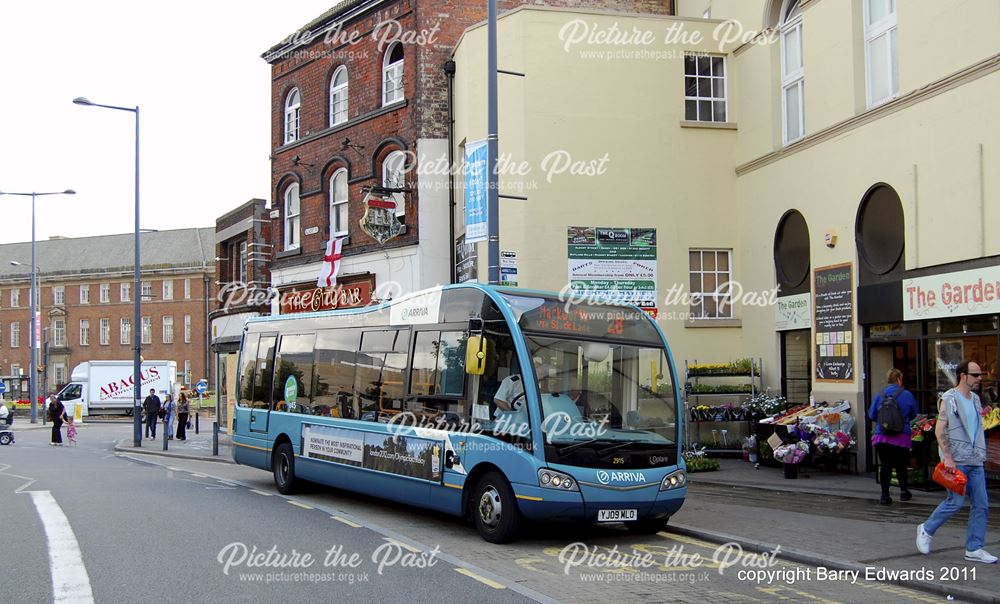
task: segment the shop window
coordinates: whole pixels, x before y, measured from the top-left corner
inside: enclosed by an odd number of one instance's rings
[[[792,403],[803,403],[808,402],[811,385],[810,369],[812,365],[811,359],[812,351],[810,330],[797,330],[793,331],[782,332],[781,338],[782,348],[782,396]]]
[[[802,214],[795,210],[791,210],[785,214],[779,223],[775,236],[774,247],[774,257],[776,278],[780,293],[786,295],[805,293],[810,292],[810,282],[808,278],[811,264],[810,259],[810,247],[808,226]]]
[[[901,269],[905,242],[903,209],[899,196],[891,186],[880,184],[869,189],[860,206],[857,216],[855,230],[856,243],[862,269],[861,274],[862,279],[867,275],[881,276]]]

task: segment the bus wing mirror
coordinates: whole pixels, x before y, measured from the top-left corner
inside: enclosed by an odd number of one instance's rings
[[[466,361],[465,368],[468,375],[482,375],[485,373],[487,344],[486,338],[480,335],[471,335],[468,339],[467,344]]]

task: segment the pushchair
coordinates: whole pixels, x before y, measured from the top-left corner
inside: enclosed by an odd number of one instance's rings
[[[13,412],[10,412],[7,417],[0,425],[0,445],[5,445],[14,444],[15,441],[13,432],[11,428],[13,420]]]

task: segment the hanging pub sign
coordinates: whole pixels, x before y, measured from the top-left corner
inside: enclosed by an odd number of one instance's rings
[[[403,232],[403,226],[396,217],[397,202],[392,193],[369,191],[363,201],[365,212],[359,223],[361,229],[380,244],[384,244]]]
[[[852,263],[817,268],[814,273],[814,284],[815,300],[813,305],[814,311],[815,339],[815,379],[819,382],[854,382],[853,351],[854,318],[853,297],[853,272]]]
[[[360,279],[353,280],[349,279],[340,279],[335,287],[318,287],[302,284],[285,288],[279,288],[280,298],[280,313],[285,314],[354,308],[368,306],[371,302],[374,285],[374,275],[368,275]]]

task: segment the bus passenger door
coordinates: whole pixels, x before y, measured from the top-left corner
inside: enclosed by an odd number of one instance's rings
[[[269,412],[271,405],[272,387],[274,375],[273,363],[276,345],[276,336],[272,334],[260,336],[254,376],[253,396],[250,402],[250,412],[249,429],[251,433],[261,433],[265,435],[268,431]]]

